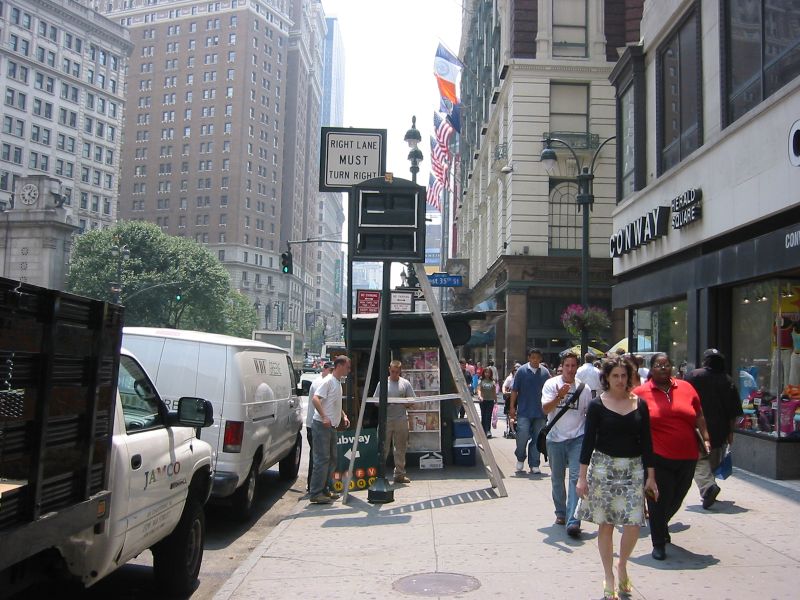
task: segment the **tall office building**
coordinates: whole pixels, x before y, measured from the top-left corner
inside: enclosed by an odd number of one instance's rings
[[[24,243],[25,256],[17,256],[13,243],[16,228],[24,226],[20,220],[12,217],[12,209],[26,209],[28,217],[34,218],[34,211],[49,210],[62,203],[63,211],[58,218],[66,225],[75,225],[80,231],[112,225],[117,216],[117,197],[126,63],[132,47],[126,29],[79,3],[50,0],[13,0],[0,2],[0,85],[5,99],[0,108],[3,129],[0,150],[0,212],[8,211],[0,244],[5,248],[0,273],[44,285],[58,286],[62,283],[49,277],[42,262],[43,253],[51,253],[54,240],[40,234],[36,244]],[[23,198],[22,187],[39,189],[36,199],[29,193]],[[60,258],[60,273],[68,256],[67,247]],[[43,266],[35,275],[36,265]]]
[[[313,0],[230,0],[225,2],[116,0],[104,3],[100,9],[130,30],[134,48],[130,64],[120,198],[122,218],[152,221],[170,235],[188,236],[212,249],[229,272],[233,286],[246,294],[259,309],[258,328],[304,331],[312,280],[303,246],[294,246],[294,273],[289,275],[280,272],[280,256],[287,240],[304,238],[306,207],[313,197],[308,184],[316,178],[318,135],[309,135],[319,124],[322,18]]]
[[[342,329],[341,322],[345,264],[339,243],[319,242],[312,246],[315,273],[314,308],[317,320],[321,318],[325,338],[331,340],[340,338]],[[344,49],[338,19],[329,17],[325,19],[326,31],[324,43],[323,66],[322,126],[343,126],[345,50]],[[341,240],[344,223],[343,197],[342,193],[324,192],[320,194],[318,210],[314,211],[315,220],[312,237],[328,240]]]

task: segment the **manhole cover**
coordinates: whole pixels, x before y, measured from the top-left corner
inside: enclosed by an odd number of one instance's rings
[[[397,580],[393,584],[393,589],[406,594],[430,597],[454,595],[475,590],[480,587],[480,583],[475,577],[454,573],[437,573],[425,573],[407,576]]]

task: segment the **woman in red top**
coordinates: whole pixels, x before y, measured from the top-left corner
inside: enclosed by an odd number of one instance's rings
[[[652,356],[650,367],[650,379],[633,390],[634,394],[645,400],[648,406],[653,449],[653,462],[659,495],[657,501],[648,496],[649,527],[653,546],[652,557],[658,561],[666,558],[665,545],[670,542],[668,527],[669,522],[679,509],[691,485],[698,456],[698,447],[695,428],[699,429],[705,444],[706,450],[710,449],[709,437],[698,394],[689,383],[672,377],[672,364],[667,354],[659,353]]]

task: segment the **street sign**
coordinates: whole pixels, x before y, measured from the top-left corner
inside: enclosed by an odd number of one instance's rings
[[[357,297],[356,314],[377,314],[380,312],[381,298],[381,291],[365,290],[357,290]]]
[[[377,475],[378,467],[378,440],[377,429],[371,428],[365,428],[360,431],[359,448],[356,454],[354,466],[353,478],[350,483],[350,491],[354,491],[367,489],[374,481]],[[341,492],[343,488],[343,482],[349,466],[353,443],[354,429],[350,429],[337,434],[337,453],[336,468],[333,474],[332,486],[335,491]]]
[[[405,312],[409,313],[413,312],[414,301],[413,298],[413,293],[409,292],[402,292],[392,291],[390,298],[390,312]]]
[[[341,191],[367,180],[384,176],[386,169],[386,139],[387,131],[383,129],[366,129],[322,127],[320,151],[320,191]]]
[[[461,287],[463,284],[463,279],[461,275],[451,275],[447,273],[434,273],[428,277],[432,287]]]

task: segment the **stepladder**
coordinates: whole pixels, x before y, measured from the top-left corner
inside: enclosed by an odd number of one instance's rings
[[[500,497],[507,496],[502,474],[498,467],[486,435],[483,429],[470,392],[463,376],[456,351],[446,327],[440,306],[435,298],[432,285],[425,274],[424,265],[418,263],[414,265],[421,288],[428,305],[442,351],[455,384],[471,428],[479,456],[485,469],[490,483]]]

